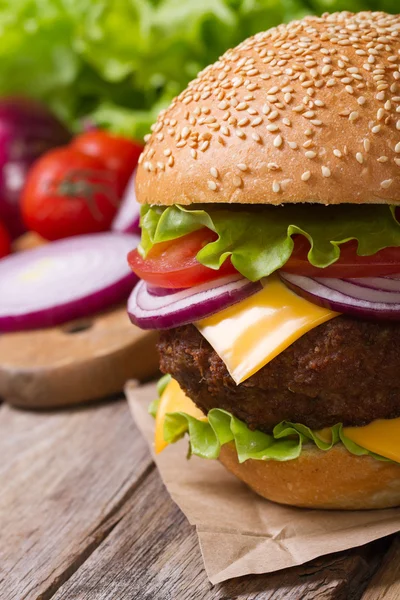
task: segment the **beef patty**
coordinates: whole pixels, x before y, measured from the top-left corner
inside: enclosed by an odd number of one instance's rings
[[[227,410],[246,423],[250,428],[270,432],[275,425],[284,420],[301,423],[315,429],[331,426],[340,422],[346,425],[363,425],[379,418],[394,418],[400,416],[400,323],[370,322],[340,316],[323,324],[307,333],[260,370],[239,385],[235,384],[223,362],[211,346],[193,325],[184,326],[162,332],[159,344],[162,371],[171,374],[190,398],[206,413],[216,407]]]

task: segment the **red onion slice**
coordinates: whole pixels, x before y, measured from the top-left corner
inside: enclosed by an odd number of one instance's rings
[[[147,284],[147,290],[150,295],[159,297],[162,296],[168,296],[172,294],[175,294],[184,290],[189,289],[187,288],[166,288],[155,286],[153,286],[148,283]]]
[[[35,249],[9,256],[0,262],[0,332],[8,332],[53,326],[74,319],[89,315],[106,308],[127,298],[137,280],[127,264],[126,255],[139,241],[138,236],[107,232],[64,239]]]
[[[140,229],[139,225],[140,219],[140,204],[137,202],[135,189],[136,169],[135,169],[125,189],[119,209],[112,223],[111,228],[114,231],[118,232],[140,234]]]
[[[227,307],[236,303],[261,290],[262,286],[260,282],[252,282],[242,276],[234,274],[217,280],[162,296],[150,294],[145,282],[141,281],[134,289],[128,301],[128,311],[131,321],[143,329],[167,329],[191,323],[211,315]]]
[[[373,290],[389,292],[398,292],[400,287],[399,279],[388,278],[384,277],[357,278],[346,279],[342,280],[356,285],[362,287]]]
[[[390,279],[390,286],[387,278],[365,278],[346,280],[330,278],[312,278],[280,272],[280,277],[293,291],[306,298],[315,304],[328,308],[335,311],[361,318],[380,320],[400,320],[400,280]]]

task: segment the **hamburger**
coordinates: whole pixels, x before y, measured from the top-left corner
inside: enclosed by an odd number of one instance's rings
[[[226,468],[267,499],[292,506],[333,509],[367,509],[400,505],[400,228],[396,207],[400,202],[400,16],[380,12],[340,13],[306,18],[254,35],[201,72],[156,120],[141,158],[136,181],[137,199],[142,205],[140,246],[128,255],[132,268],[142,279],[129,300],[130,319],[140,327],[160,329],[160,368],[166,375],[160,383],[160,397],[156,407],[156,451],[188,434],[190,452],[204,458],[219,459]]]

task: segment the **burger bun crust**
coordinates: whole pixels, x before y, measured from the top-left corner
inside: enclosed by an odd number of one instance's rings
[[[260,204],[307,203],[335,204],[344,203],[372,204],[381,203],[400,203],[400,15],[365,12],[355,14],[344,12],[318,17],[311,16],[258,34],[246,40],[207,68],[160,114],[140,160],[136,181],[138,202],[159,205],[210,203]]]
[[[367,455],[357,456],[350,453],[341,445],[334,446],[331,450],[324,452],[314,447],[304,447],[299,458],[285,462],[256,460],[250,459],[239,465],[235,446],[231,443],[222,447],[219,459],[225,467],[257,493],[267,499],[282,504],[305,508],[343,510],[381,509],[400,506],[400,465],[390,462],[380,461]]]

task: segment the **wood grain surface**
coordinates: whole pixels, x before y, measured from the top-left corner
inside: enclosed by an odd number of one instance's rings
[[[125,305],[88,318],[79,320],[57,327],[39,330],[0,335],[0,397],[10,404],[26,408],[45,408],[69,405],[106,397],[122,391],[124,385],[128,379],[145,380],[158,372],[158,356],[155,349],[156,333],[143,331],[129,323]]]
[[[302,566],[268,575],[248,576],[211,587],[205,573],[195,531],[169,497],[150,458],[145,444],[131,420],[127,406],[122,400],[53,412],[29,413],[3,405],[0,411],[0,600],[315,600],[394,600],[400,598],[400,538],[387,538],[348,552],[327,556]]]
[[[132,422],[127,407],[122,401],[87,408],[45,414],[21,412],[3,405],[0,411],[0,600],[46,600],[70,573],[75,570],[104,538],[113,526],[115,513],[122,506],[151,467],[151,462],[145,445]]]
[[[380,555],[389,546],[389,540],[378,542],[344,554],[329,556],[304,566],[268,575],[248,576],[211,586],[206,577],[194,530],[170,499],[155,470],[128,501],[130,507],[106,540],[59,590],[53,600],[102,600],[106,599],[143,600],[163,599],[168,600],[226,600],[235,598],[242,600],[300,600],[344,600],[348,598],[359,598],[378,564]]]
[[[376,575],[369,584],[368,588],[362,598],[362,600],[399,600],[400,596],[400,537],[397,537],[391,547],[390,550],[384,558],[380,568]]]

